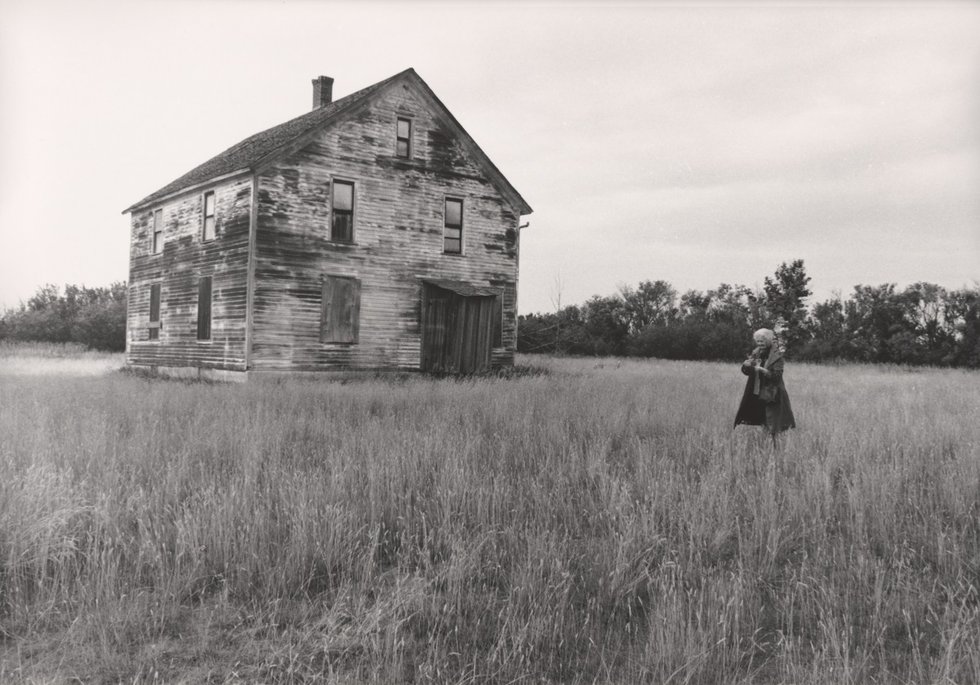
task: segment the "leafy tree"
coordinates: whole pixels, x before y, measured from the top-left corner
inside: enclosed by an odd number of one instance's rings
[[[652,281],[647,280],[640,283],[636,290],[628,286],[620,288],[620,293],[623,300],[623,313],[625,317],[629,333],[634,335],[650,326],[665,326],[674,320],[677,313],[675,306],[677,295],[676,291],[670,284],[662,280]]]
[[[679,318],[686,321],[691,320],[703,321],[707,319],[709,310],[711,303],[711,297],[701,291],[695,290],[688,290],[681,296],[678,311]]]
[[[106,288],[86,289],[81,293],[80,302],[74,317],[71,332],[72,340],[85,344],[92,348],[113,351],[125,351],[127,296],[126,283],[115,283]]]
[[[126,320],[126,283],[113,283],[109,287],[89,288],[84,286],[66,285],[63,294],[57,286],[49,284],[40,287],[34,295],[16,309],[5,312],[0,323],[0,334],[3,338],[22,341],[67,342],[77,342],[99,349],[119,351],[125,349]]]
[[[627,337],[629,333],[629,322],[625,302],[621,297],[613,296],[606,297],[594,296],[584,303],[582,310],[582,320],[590,349],[586,353],[598,355],[619,355],[625,352]]]
[[[980,287],[972,289],[965,289],[949,292],[946,301],[946,316],[954,330],[954,349],[952,363],[961,366],[972,368],[980,368]]]
[[[906,308],[906,318],[912,345],[914,350],[914,358],[907,360],[913,363],[926,363],[940,365],[951,364],[955,358],[955,327],[947,316],[949,293],[942,287],[931,283],[919,282],[911,285],[904,291],[902,300]]]
[[[788,349],[792,352],[798,351],[807,338],[806,320],[807,312],[805,301],[812,293],[807,286],[811,279],[806,273],[803,260],[795,260],[788,264],[784,262],[777,268],[773,279],[767,276],[764,280],[765,308],[768,315],[770,327],[774,327],[780,321],[786,326],[782,335]]]
[[[845,316],[851,357],[861,361],[876,362],[901,362],[899,351],[907,346],[905,341],[898,337],[891,339],[906,330],[905,321],[905,306],[896,290],[896,284],[891,283],[878,286],[857,285],[851,298],[845,305]]]
[[[834,298],[814,305],[805,323],[806,334],[809,339],[803,346],[800,352],[802,358],[811,360],[830,359],[843,359],[848,355],[846,324],[843,302],[839,295]]]
[[[536,352],[551,353],[555,352],[555,343],[553,333],[556,317],[552,314],[538,314],[521,315],[518,317],[517,332],[517,352],[532,353]]]
[[[708,291],[706,296],[710,303],[708,309],[708,319],[715,322],[721,322],[748,329],[761,324],[760,298],[755,292],[743,285],[722,283],[716,289]]]

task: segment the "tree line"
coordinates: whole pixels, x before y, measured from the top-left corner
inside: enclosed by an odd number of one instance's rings
[[[806,361],[848,361],[980,368],[980,287],[950,290],[935,284],[919,282],[900,290],[895,284],[857,285],[847,299],[839,296],[808,306],[810,278],[801,259],[781,264],[760,290],[724,283],[708,291],[692,290],[679,294],[666,280],[645,281],[608,296],[593,296],[581,305],[558,306],[557,312],[519,316],[517,351],[576,355],[653,357],[686,360],[740,360],[747,354],[752,332],[760,327],[779,328],[789,354]],[[125,350],[127,290],[126,282],[116,282],[104,287],[42,285],[29,300],[0,314],[0,340],[80,343],[95,349],[114,351]]]
[[[94,349],[110,351],[125,351],[126,333],[127,287],[125,282],[115,282],[107,287],[92,288],[67,284],[62,291],[58,286],[49,284],[40,287],[32,297],[18,306],[0,314],[0,340],[28,342],[33,341],[63,343],[80,343]]]
[[[758,328],[778,328],[789,354],[806,361],[845,361],[980,368],[980,287],[951,290],[924,281],[899,289],[895,284],[857,285],[847,299],[838,296],[807,306],[811,293],[803,259],[781,264],[760,290],[724,283],[708,291],[692,290],[679,294],[666,280],[644,281],[635,287],[627,286],[611,296],[593,296],[583,304],[560,307],[553,313],[521,315],[518,324],[518,351],[562,354],[631,356],[691,360],[742,360],[751,346],[751,333]]]

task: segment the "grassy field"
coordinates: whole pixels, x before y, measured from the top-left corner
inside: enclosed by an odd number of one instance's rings
[[[980,672],[980,375],[959,371],[788,365],[786,380],[800,426],[775,453],[754,428],[730,426],[745,379],[732,364],[521,358],[522,374],[462,381],[409,377],[339,383],[298,380],[219,385],[148,380],[115,371],[98,375],[12,372],[9,359],[0,358],[0,682],[169,683],[978,683]]]
[[[125,355],[121,353],[110,353],[91,350],[80,344],[74,343],[25,343],[0,341],[0,379],[12,376],[27,376],[50,375],[62,377],[67,376],[98,376],[119,369],[125,365]]]

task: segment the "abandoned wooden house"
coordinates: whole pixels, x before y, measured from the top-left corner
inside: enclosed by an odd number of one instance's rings
[[[514,363],[520,222],[532,209],[412,68],[334,102],[331,77],[314,79],[312,111],[241,141],[123,211],[131,214],[127,363],[170,373],[245,377],[252,372],[370,369],[404,369],[463,374]]]

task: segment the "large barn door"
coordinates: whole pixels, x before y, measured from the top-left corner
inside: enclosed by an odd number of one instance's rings
[[[486,295],[464,295],[428,283],[423,286],[422,303],[422,353],[421,366],[424,371],[439,373],[466,374],[483,371],[490,368],[493,327],[494,297]]]

